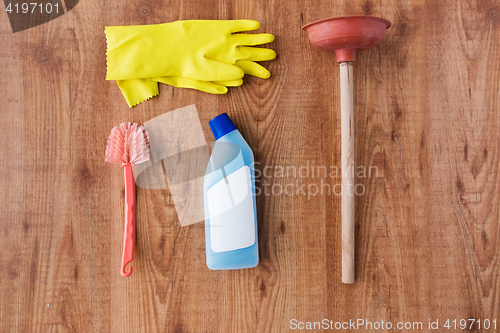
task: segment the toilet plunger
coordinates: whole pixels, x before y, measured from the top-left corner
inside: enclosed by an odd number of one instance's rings
[[[350,284],[354,282],[354,273],[355,269],[354,260],[354,236],[355,214],[354,195],[355,191],[354,176],[354,132],[353,109],[353,63],[356,59],[356,51],[372,48],[379,44],[383,38],[386,29],[390,27],[391,23],[385,19],[369,16],[344,16],[320,20],[306,25],[302,28],[307,31],[311,43],[319,49],[336,52],[337,61],[340,65],[341,129],[341,158],[342,180],[342,221],[342,282]]]

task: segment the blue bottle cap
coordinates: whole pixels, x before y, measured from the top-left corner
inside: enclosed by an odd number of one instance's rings
[[[228,113],[224,113],[209,121],[209,124],[215,138],[217,140],[221,137],[237,129],[232,121],[227,114]]]

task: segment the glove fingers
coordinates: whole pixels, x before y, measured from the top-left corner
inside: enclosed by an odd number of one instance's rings
[[[272,60],[276,58],[276,53],[274,50],[263,48],[249,47],[245,46],[241,46],[236,48],[236,56],[238,60],[262,61],[267,61]]]
[[[243,79],[238,79],[240,80],[226,81],[217,81],[213,83],[215,83],[228,87],[232,87],[241,86],[243,83]]]
[[[266,33],[261,33],[263,34],[239,34],[233,35],[233,38],[236,39],[236,44],[239,45],[245,45],[252,46],[265,44],[274,41],[274,35]]]
[[[241,79],[244,75],[244,71],[237,66],[209,59],[204,57],[204,68],[207,74],[205,78],[197,78],[198,80],[203,81],[231,81]]]
[[[258,21],[252,20],[235,20],[233,21],[228,21],[226,22],[230,22],[231,26],[230,29],[231,33],[246,31],[256,30],[260,27],[260,23]]]
[[[157,77],[150,80],[170,85],[176,87],[185,88],[189,88],[209,93],[214,94],[224,94],[228,92],[227,88],[223,85],[218,83],[206,81],[198,81],[182,77]]]
[[[117,83],[128,104],[131,108],[136,105],[154,96],[158,95],[158,83],[147,79],[132,79],[128,80],[118,80]]]
[[[240,60],[236,62],[236,66],[237,66],[243,70],[245,74],[253,75],[254,76],[265,79],[269,78],[271,74],[270,73],[267,69],[260,65],[254,62],[250,61],[242,60]]]

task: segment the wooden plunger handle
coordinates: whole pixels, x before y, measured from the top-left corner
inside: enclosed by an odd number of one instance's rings
[[[341,224],[342,228],[342,282],[349,284],[354,283],[355,267],[354,260],[355,250],[354,237],[355,215],[355,206],[354,195],[355,191],[354,176],[354,131],[353,108],[353,62],[340,62],[340,69],[341,110],[341,159],[342,181],[342,208],[341,212],[342,216]]]

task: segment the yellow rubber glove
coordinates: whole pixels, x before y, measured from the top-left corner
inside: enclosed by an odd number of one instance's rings
[[[108,45],[107,54],[107,80],[119,80],[140,79],[160,77],[179,77],[199,81],[234,81],[239,80],[243,77],[245,70],[237,66],[236,63],[250,71],[257,73],[270,73],[261,66],[253,62],[274,59],[276,55],[274,51],[269,49],[248,47],[271,42],[275,38],[269,34],[233,34],[238,32],[258,29],[260,25],[258,21],[246,20],[222,21],[179,21],[156,25],[105,27]]]

